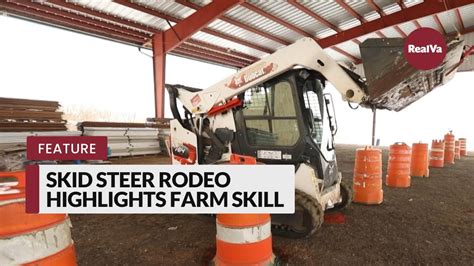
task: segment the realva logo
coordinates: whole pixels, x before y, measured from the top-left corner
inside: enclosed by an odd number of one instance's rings
[[[439,46],[435,44],[436,45],[418,46],[411,44],[409,44],[408,47],[408,52],[411,53],[443,53],[443,51],[442,47]]]
[[[445,58],[447,50],[445,39],[438,31],[430,28],[421,28],[414,31],[406,38],[404,46],[404,54],[409,64],[415,68],[422,70],[428,70],[436,68],[441,65]]]

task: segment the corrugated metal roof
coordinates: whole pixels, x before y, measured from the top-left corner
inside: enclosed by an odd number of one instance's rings
[[[467,28],[473,27],[474,25],[474,4],[467,6],[459,9],[460,11],[461,16],[463,20],[464,26]]]
[[[265,56],[268,55],[268,54],[252,48],[232,42],[212,35],[203,32],[199,32],[191,36],[194,38],[201,41],[211,43],[220,44],[220,46],[226,47],[260,58]]]
[[[339,27],[347,20],[353,18],[334,1],[305,1],[300,3],[307,7],[311,10],[311,11],[319,15],[324,18],[332,24]]]
[[[276,36],[280,36],[284,39],[292,41],[297,39],[301,37],[300,35],[275,22],[256,13],[246,8],[239,6],[237,6],[227,12],[226,15],[239,21],[251,25],[256,28],[275,35]]]
[[[79,0],[74,2],[88,8],[110,14],[114,16],[119,17],[138,22],[143,24],[160,30],[164,30],[168,28],[166,21],[160,18],[155,17],[137,10],[132,9],[116,3],[112,2],[112,0],[103,0],[99,1],[95,0]]]
[[[367,2],[355,0],[343,0],[350,10],[345,9],[336,1],[315,1],[297,0],[297,3],[290,4],[285,1],[266,1],[248,0],[247,2],[264,12],[280,19],[285,23],[264,16],[241,5],[237,5],[226,12],[224,16],[232,20],[217,19],[210,23],[204,31],[197,32],[192,38],[207,43],[206,47],[202,47],[208,54],[216,46],[221,48],[220,53],[224,53],[229,50],[247,54],[251,58],[259,58],[265,56],[270,52],[280,48],[303,37],[303,33],[290,27],[295,27],[314,36],[319,39],[342,35],[332,29],[316,18],[307,14],[294,5],[300,5],[335,26],[337,31],[345,31],[361,25],[360,17],[368,21],[380,19],[380,15],[374,7]],[[159,12],[170,18],[170,24],[186,18],[195,13],[198,8],[210,4],[211,0],[190,0],[191,7],[185,2],[146,0],[123,1],[119,3],[110,0],[75,0],[64,4],[48,3],[44,5],[70,12],[98,21],[96,28],[104,27],[113,32],[113,27],[117,27],[117,34],[125,34],[123,38],[118,40],[123,41],[129,38],[134,45],[143,45],[131,37],[138,31],[138,36],[151,36],[150,28],[160,31],[169,29],[168,22],[155,13],[149,11]],[[394,0],[373,0],[374,4],[383,11],[384,15],[395,13],[422,3],[422,0],[403,0],[403,7]],[[348,53],[356,57],[360,56],[356,42],[346,40],[336,46],[344,52],[326,49],[330,55],[339,60],[349,61],[354,59],[343,53]],[[436,15],[447,33],[459,32],[463,29],[455,11],[451,10]],[[474,4],[458,7],[465,29],[470,30],[474,27]],[[417,22],[422,26],[440,30],[439,26],[432,16],[418,18]],[[400,33],[393,26],[379,30],[382,34],[388,37],[401,37]],[[398,26],[407,35],[418,27],[414,22],[406,22]],[[72,7],[63,7],[73,3],[88,10],[99,12],[106,17],[85,13]],[[16,0],[20,6],[34,5],[41,7],[38,2],[33,2]],[[357,36],[358,41],[362,41],[369,37],[381,37],[373,33],[369,33],[364,36]],[[18,13],[25,17],[23,12],[7,8],[7,12]],[[135,24],[120,23],[121,19],[126,22],[130,21],[144,27],[134,27]],[[13,5],[9,2],[5,4],[0,3],[0,8]],[[107,37],[114,40],[114,34]],[[231,60],[237,60],[230,53]],[[200,49],[199,44],[195,44],[196,49]],[[107,20],[107,16],[114,19]],[[38,11],[33,9],[32,14]],[[84,23],[85,27],[91,24]]]
[[[285,2],[277,1],[258,1],[253,0],[248,1],[266,12],[284,20],[310,34],[315,35],[319,31],[324,30],[325,26],[308,15],[302,12],[293,6]],[[294,41],[304,36],[298,33],[295,38],[291,39]]]
[[[275,50],[283,45],[272,40],[268,40],[268,39],[260,35],[251,32],[228,23],[220,20],[216,20],[211,23],[208,27],[222,32],[226,32],[226,33],[236,37],[256,43],[261,44],[268,48]]]

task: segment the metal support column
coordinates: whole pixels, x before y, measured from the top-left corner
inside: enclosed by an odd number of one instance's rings
[[[372,133],[372,138],[371,145],[374,146],[375,146],[375,141],[376,125],[376,108],[374,107],[372,107],[373,116]]]
[[[153,57],[154,84],[155,106],[155,118],[164,118],[164,108],[165,86],[165,76],[166,54],[164,48],[164,35],[161,33],[156,33],[152,39]]]

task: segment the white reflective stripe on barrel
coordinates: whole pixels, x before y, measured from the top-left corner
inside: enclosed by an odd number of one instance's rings
[[[0,265],[17,265],[35,261],[55,254],[73,244],[70,229],[71,225],[68,217],[67,219],[60,223],[45,229],[32,232],[12,237],[4,238],[0,238]]]
[[[271,221],[266,222],[268,223],[252,227],[238,228],[232,228],[223,226],[218,223],[216,224],[217,232],[217,239],[228,243],[239,244],[243,244],[254,243],[259,242],[266,239],[271,236]]]

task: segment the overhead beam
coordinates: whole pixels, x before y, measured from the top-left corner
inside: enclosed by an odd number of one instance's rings
[[[179,22],[171,28],[163,32],[154,35],[162,34],[164,39],[164,51],[165,53],[170,51],[178,46],[191,36],[205,27],[214,20],[222,16],[227,11],[233,7],[244,1],[242,0],[215,0]]]
[[[329,47],[345,41],[351,40],[362,36],[385,28],[394,26],[402,23],[407,22],[427,16],[433,15],[442,12],[467,5],[472,4],[472,0],[452,0],[450,1],[446,1],[446,7],[443,1],[439,2],[437,1],[426,1],[420,4],[409,7],[404,10],[386,15],[382,18],[381,18],[366,22],[360,25],[344,31],[338,34],[327,37],[319,40],[319,44],[323,47]]]
[[[379,14],[380,18],[383,18],[385,14],[383,10],[373,1],[375,0],[368,0],[367,2],[371,8],[377,12]],[[382,38],[386,38],[386,36],[380,31],[376,31],[375,33],[380,37]]]
[[[435,15],[433,17],[435,21],[438,26],[438,27],[442,32],[445,36],[447,33],[444,27],[437,14],[433,14]]]
[[[364,17],[359,14],[352,8],[346,3],[345,4],[344,0],[336,0],[337,3],[351,15],[357,19],[360,21],[358,22],[364,23],[366,21]]]
[[[202,28],[201,31],[202,32],[224,39],[253,49],[258,50],[262,52],[270,54],[274,52],[275,50],[264,47],[256,44],[218,31],[208,28]],[[126,0],[113,0],[113,2],[117,3],[142,12],[159,18],[167,20],[174,23],[177,23],[181,21],[181,19],[163,13],[156,10],[145,7],[136,3],[133,3]]]
[[[288,45],[292,43],[291,42],[284,39],[278,37],[270,33],[260,30],[248,25],[236,20],[226,16],[221,16],[219,19],[223,21],[256,34],[284,45]],[[192,9],[197,10],[201,8],[201,6],[186,0],[176,0],[176,2],[182,5]]]
[[[416,29],[422,28],[421,24],[416,20],[413,21],[414,25],[418,28]]]
[[[156,33],[152,38],[153,59],[155,98],[155,118],[164,118],[165,77],[166,54],[182,44],[193,35],[204,28],[215,19],[220,17],[227,11],[236,5],[241,3],[244,0],[215,0],[184,19],[178,22],[168,30]],[[194,55],[206,56],[215,60],[220,60],[217,56],[207,54],[196,49],[187,47]],[[241,64],[242,66],[246,64],[238,61],[232,61],[236,65]],[[182,50],[187,50],[185,46],[179,48]],[[229,62],[232,60],[228,59]]]
[[[237,58],[245,60],[252,63],[259,60],[259,58],[243,53],[225,48],[205,42],[193,39],[189,39],[185,42],[201,47],[202,48],[210,49],[216,52],[217,53],[219,53],[231,56]]]
[[[397,25],[395,25],[394,28],[402,37],[406,38],[407,36],[407,34]]]
[[[125,19],[109,14],[102,12],[100,12],[73,2],[66,2],[62,0],[48,0],[47,2],[56,6],[75,11],[95,17],[110,21],[139,30],[148,34],[151,35],[161,30],[154,28],[129,20]],[[211,45],[208,43],[190,39],[185,42],[193,44],[197,49],[208,49],[213,52],[220,53],[233,58],[241,59],[245,60],[248,64],[258,60],[257,58],[241,53],[235,51],[231,51],[222,47]]]
[[[459,9],[456,9],[455,12],[457,19],[458,22],[460,26],[461,32],[465,30],[465,26],[461,15]]]

